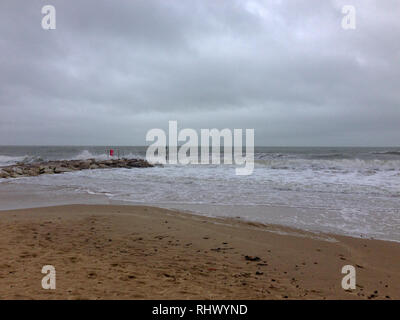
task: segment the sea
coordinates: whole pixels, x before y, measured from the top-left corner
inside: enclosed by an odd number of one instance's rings
[[[396,241],[400,241],[400,148],[332,147],[256,147],[254,152],[255,164],[253,174],[246,176],[235,175],[235,165],[222,164],[174,165],[169,164],[152,168],[84,170],[56,175],[45,175],[12,179],[0,179],[0,210],[68,203],[98,203],[148,205],[181,210],[200,215],[219,217],[230,217],[262,223],[283,225],[316,232],[323,232],[360,237]],[[147,147],[79,146],[0,146],[0,167],[21,162],[27,163],[50,160],[88,159],[110,159],[108,149],[114,149],[114,157],[135,158],[145,158]]]

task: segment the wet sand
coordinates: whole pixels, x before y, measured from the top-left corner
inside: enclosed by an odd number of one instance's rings
[[[230,219],[207,218],[158,208],[138,206],[82,205],[68,205],[53,207],[0,211],[0,299],[400,299],[400,243],[323,234],[315,234],[284,227],[251,223]],[[341,270],[344,265],[352,265],[356,268],[357,286],[355,290],[344,290],[341,286],[342,277]],[[56,270],[56,290],[44,290],[41,286],[43,265],[53,265]]]

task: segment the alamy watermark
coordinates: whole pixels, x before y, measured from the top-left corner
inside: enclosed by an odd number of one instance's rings
[[[56,271],[54,266],[50,265],[44,265],[41,270],[42,274],[46,274],[42,279],[41,283],[43,289],[50,290],[48,289],[55,290],[56,288]]]
[[[200,142],[199,136],[196,130],[188,128],[178,131],[178,126],[177,121],[169,121],[168,140],[167,144],[167,135],[163,129],[153,129],[149,130],[146,136],[146,141],[151,142],[156,141],[148,147],[146,154],[146,160],[153,163],[167,164],[180,164],[184,165],[191,164],[221,164],[221,147],[223,150],[222,156],[224,164],[234,164],[241,167],[235,168],[236,175],[252,175],[254,168],[254,129],[246,129],[245,134],[245,146],[243,146],[243,129],[224,129],[220,130],[216,129],[200,129]],[[242,154],[245,147],[245,155]],[[185,144],[179,145],[180,142]],[[220,143],[223,139],[223,144]]]
[[[344,5],[342,8],[342,14],[346,15],[342,18],[341,25],[344,30],[352,30],[356,29],[356,8],[352,5]]]
[[[342,274],[346,274],[346,276],[344,276],[342,280],[341,285],[344,290],[355,290],[356,288],[356,271],[354,266],[350,265],[344,265],[341,270]]]
[[[56,29],[56,10],[54,6],[52,5],[46,5],[42,7],[41,13],[44,14],[44,15],[41,21],[42,28],[45,30],[52,30]]]

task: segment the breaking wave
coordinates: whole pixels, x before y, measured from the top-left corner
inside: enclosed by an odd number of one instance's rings
[[[62,159],[65,160],[85,160],[89,159],[104,160],[116,158],[120,158],[135,159],[140,159],[144,158],[143,156],[138,154],[130,153],[125,154],[125,153],[118,154],[118,153],[113,156],[109,156],[107,152],[101,153],[93,153],[87,150],[84,150],[78,154],[67,159]]]
[[[266,160],[255,160],[256,165],[267,167],[271,169],[281,169],[304,170],[329,170],[352,171],[387,171],[400,170],[400,160],[378,160],[346,159],[324,160],[291,159],[270,159]]]
[[[372,154],[381,155],[396,155],[400,156],[400,151],[382,151],[380,152],[372,152]]]
[[[0,155],[0,167],[9,166],[9,165],[13,165],[20,162],[25,163],[29,163],[43,160],[40,157],[24,155],[25,156],[14,156]]]

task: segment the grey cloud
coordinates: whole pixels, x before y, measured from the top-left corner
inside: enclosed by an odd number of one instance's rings
[[[4,0],[0,5],[0,144],[143,144],[147,130],[156,127],[166,127],[168,120],[179,120],[183,127],[256,128],[256,144],[263,145],[393,145],[399,142],[400,96],[399,90],[400,26],[396,13],[400,6],[397,1],[351,1],[357,9],[357,30],[345,31],[341,28],[341,7],[349,1],[274,1],[240,0],[106,1],[18,1]],[[41,6],[52,3],[57,9],[57,30],[47,31],[41,29]]]

